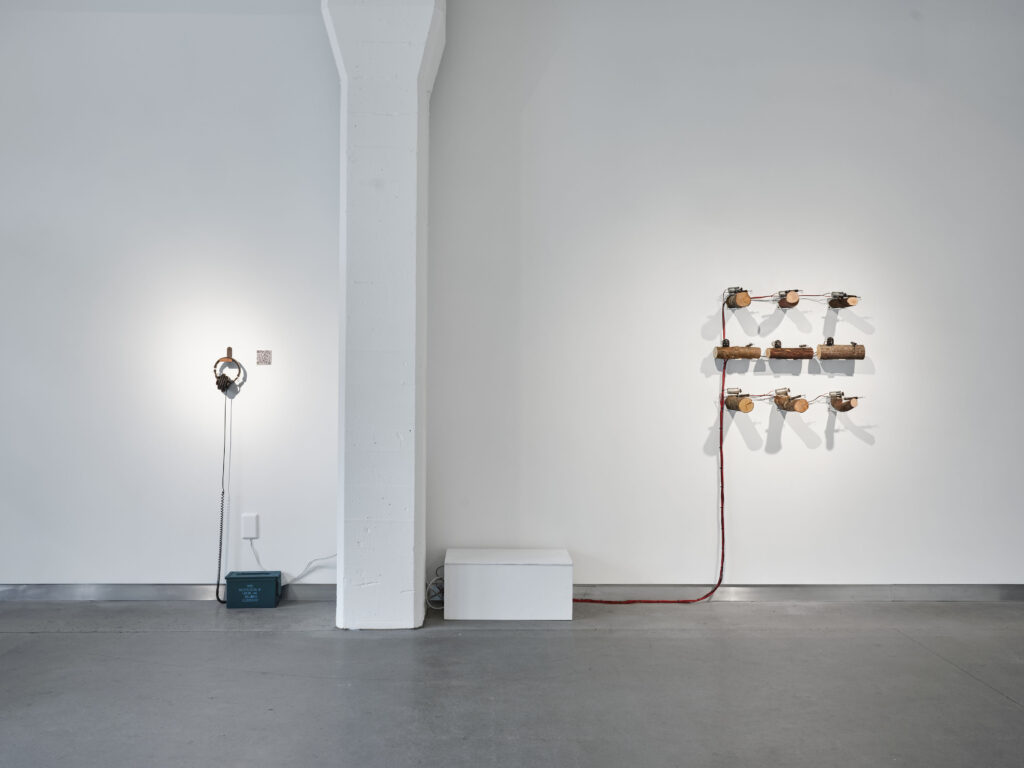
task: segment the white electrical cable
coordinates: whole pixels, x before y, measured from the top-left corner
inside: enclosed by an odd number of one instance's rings
[[[266,569],[263,565],[258,554],[254,543],[254,539],[249,539],[250,547],[257,564],[261,570],[265,571]]]
[[[310,571],[316,569],[311,567],[315,563],[332,559],[337,557],[337,553],[327,556],[315,558],[309,561],[297,575],[288,582],[289,584],[294,583],[307,575]]]
[[[337,556],[336,553],[331,555],[317,558],[309,561],[298,574],[287,583],[293,583],[304,577],[311,568],[313,564],[318,562],[332,559]],[[249,539],[250,548],[258,566],[262,570],[266,570],[261,561],[258,553],[255,547],[255,539]]]
[[[306,576],[311,569],[311,566],[315,563],[335,558],[337,555],[336,553],[331,555],[322,557],[315,558],[309,561],[298,574],[287,582],[289,584],[293,583]],[[250,548],[260,570],[266,570],[261,561],[258,553],[255,547],[255,539],[249,539]]]

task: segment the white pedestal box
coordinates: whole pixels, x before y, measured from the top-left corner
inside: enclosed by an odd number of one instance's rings
[[[479,549],[457,548],[446,551],[444,574],[444,619],[453,620],[572,620],[573,574],[571,557],[566,549]]]

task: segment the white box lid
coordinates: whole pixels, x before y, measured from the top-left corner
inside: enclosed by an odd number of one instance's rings
[[[572,566],[572,560],[567,550],[554,548],[538,549],[519,549],[513,548],[505,549],[483,548],[451,548],[446,551],[445,565],[559,565]]]

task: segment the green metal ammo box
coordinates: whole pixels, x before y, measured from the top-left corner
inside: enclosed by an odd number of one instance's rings
[[[231,571],[226,576],[226,608],[275,608],[280,601],[282,584],[280,571]]]

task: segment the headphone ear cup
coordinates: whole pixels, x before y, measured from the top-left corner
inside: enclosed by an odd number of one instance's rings
[[[217,388],[222,392],[226,392],[231,385],[232,381],[230,377],[223,373],[217,376],[216,383]]]

